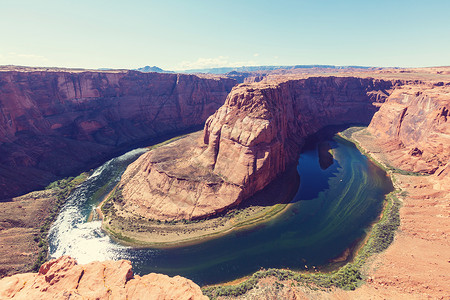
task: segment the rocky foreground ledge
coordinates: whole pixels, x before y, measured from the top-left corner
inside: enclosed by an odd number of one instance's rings
[[[94,262],[80,266],[73,258],[66,256],[61,257],[50,261],[41,266],[39,273],[26,273],[0,279],[0,299],[162,299],[209,299],[201,293],[199,286],[188,279],[179,276],[171,277],[165,275],[152,273],[144,276],[133,275],[131,263],[125,260],[115,261]]]

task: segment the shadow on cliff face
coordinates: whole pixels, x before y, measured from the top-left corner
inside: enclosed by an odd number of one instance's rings
[[[70,71],[30,72],[7,71],[0,73],[0,199],[12,197],[45,187],[51,182],[62,177],[74,175],[86,170],[93,168],[149,139],[157,139],[170,135],[178,135],[194,127],[203,127],[205,120],[223,104],[228,94],[236,83],[234,79],[220,78],[205,78],[194,75],[149,73],[143,73],[134,71],[107,73],[109,72],[84,72],[74,73]]]
[[[297,171],[297,165],[293,165],[289,166],[288,169],[262,190],[258,192],[253,196],[248,199],[243,201],[237,208],[244,208],[252,206],[272,206],[276,204],[281,204],[290,203],[294,198],[299,188],[300,184],[300,177]]]
[[[328,126],[320,130],[307,138],[299,155],[298,163],[293,164],[284,172],[265,188],[240,204],[237,208],[243,208],[251,206],[271,206],[277,204],[292,203],[300,201],[311,200],[316,199],[321,191],[329,190],[329,179],[333,177],[340,165],[333,157],[333,152],[336,147],[336,143],[332,140],[333,136],[349,127],[362,124],[347,124],[349,125],[332,126]]]
[[[177,136],[191,133],[203,129],[203,124],[179,130],[171,131],[154,137],[138,139],[134,141],[115,146],[109,146],[87,141],[78,141],[67,138],[63,138],[56,136],[37,136],[31,133],[20,133],[15,143],[3,144],[0,148],[0,202],[7,202],[13,197],[39,189],[43,189],[51,182],[71,175],[75,176],[84,171],[98,167],[108,160],[121,155],[133,149],[160,143]],[[11,159],[11,153],[16,155]]]

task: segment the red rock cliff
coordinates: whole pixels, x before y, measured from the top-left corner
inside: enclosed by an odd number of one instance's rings
[[[397,167],[410,171],[429,173],[442,172],[444,168],[450,169],[448,165],[450,161],[450,86],[417,85],[419,86],[405,86],[395,90],[374,116],[368,129],[371,133],[379,138],[389,149],[398,153],[394,161]]]
[[[349,123],[368,123],[377,109],[372,102],[383,102],[392,86],[392,82],[369,79],[329,77],[320,77],[301,80],[293,80],[274,85],[241,85],[233,90],[222,107],[207,120],[204,131],[204,142],[208,147],[203,156],[214,171],[227,177],[231,182],[244,187],[244,198],[263,188],[279,174],[285,170],[287,165],[295,161],[305,138],[309,135],[328,125],[335,125]]]
[[[157,149],[145,154],[129,167],[122,177],[121,188],[125,201],[122,209],[148,218],[161,219],[188,219],[202,217],[213,214],[236,204],[260,191],[297,159],[304,139],[325,126],[349,123],[368,123],[377,109],[372,102],[383,102],[393,86],[393,82],[380,80],[349,77],[319,77],[297,80],[291,80],[275,84],[242,84],[234,88],[221,108],[206,121],[203,137],[195,146],[186,147],[195,149],[174,156],[169,154],[183,147],[183,141]]]
[[[226,96],[234,85],[236,81],[223,78],[202,78],[192,75],[127,72],[110,73],[106,72],[10,72],[0,72],[0,199],[20,194],[48,183],[58,176],[65,176],[99,162],[107,158],[120,148],[124,148],[137,142],[167,134],[171,134],[200,125],[225,101]]]

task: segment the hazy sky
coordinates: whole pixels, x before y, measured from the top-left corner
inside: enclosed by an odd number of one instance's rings
[[[149,65],[171,70],[224,66],[318,64],[377,66],[435,66],[450,65],[450,0],[388,0],[348,0],[244,1],[198,0],[194,1],[82,0],[0,0],[0,65],[9,64],[35,66],[77,67],[92,68],[133,68]]]

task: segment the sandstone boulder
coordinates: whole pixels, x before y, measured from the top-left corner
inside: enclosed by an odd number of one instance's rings
[[[14,275],[0,280],[0,299],[7,299],[126,299],[192,299],[209,299],[201,293],[199,286],[189,280],[179,276],[171,277],[165,275],[152,273],[144,276],[133,275],[131,263],[125,260],[115,261],[94,262],[84,265],[78,265],[75,260],[67,256],[64,256],[46,263],[40,268],[39,273],[30,273]]]

